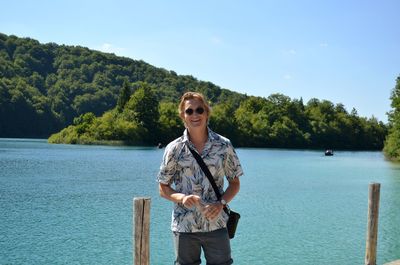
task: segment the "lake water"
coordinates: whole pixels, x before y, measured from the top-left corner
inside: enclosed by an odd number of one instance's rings
[[[50,145],[44,140],[12,139],[0,139],[0,264],[132,264],[132,202],[134,197],[151,196],[151,265],[173,264],[173,249],[170,222],[172,203],[160,198],[155,180],[164,150],[153,148],[67,145]],[[241,180],[241,191],[230,206],[242,214],[236,237],[231,242],[235,264],[246,265],[285,264],[320,265],[364,264],[369,182],[381,182],[381,193],[378,246],[378,265],[400,258],[400,166],[386,161],[381,152],[336,152],[333,157],[325,157],[322,151],[301,151],[237,148],[245,173]]]

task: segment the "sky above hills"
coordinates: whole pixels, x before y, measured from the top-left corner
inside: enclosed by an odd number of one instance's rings
[[[54,42],[58,44],[77,45],[135,59],[139,59],[158,67],[174,71],[179,74],[191,75],[200,80],[209,81],[221,87],[250,95],[266,97],[273,93],[281,93],[292,98],[303,98],[304,103],[312,98],[325,99],[335,103],[343,103],[349,112],[355,108],[360,116],[375,117],[387,123],[386,112],[390,111],[390,94],[400,73],[400,30],[398,16],[400,1],[394,0],[373,1],[369,0],[283,1],[242,1],[210,0],[196,1],[170,0],[126,1],[52,0],[24,1],[3,1],[0,19],[0,33],[33,38],[42,43]]]

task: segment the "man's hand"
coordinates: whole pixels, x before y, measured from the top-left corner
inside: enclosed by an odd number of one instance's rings
[[[185,195],[182,199],[182,204],[187,208],[191,208],[196,205],[200,205],[201,199],[199,196],[195,195]]]
[[[217,203],[209,204],[204,207],[204,209],[205,209],[203,213],[206,218],[211,220],[216,218],[221,212],[223,208],[223,207],[222,203],[218,202]]]

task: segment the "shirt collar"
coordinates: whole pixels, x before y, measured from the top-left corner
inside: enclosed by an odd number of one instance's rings
[[[208,136],[207,142],[212,142],[216,140],[217,139],[217,135],[207,126]],[[185,129],[183,135],[183,142],[190,142],[189,138],[189,134],[187,129]]]

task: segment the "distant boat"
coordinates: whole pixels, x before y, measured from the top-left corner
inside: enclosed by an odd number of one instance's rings
[[[325,156],[333,156],[334,154],[332,149],[327,149],[325,152]]]

